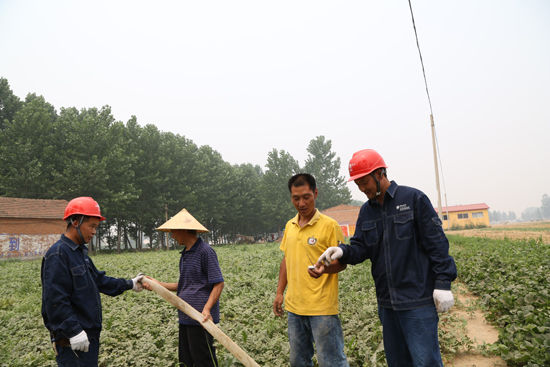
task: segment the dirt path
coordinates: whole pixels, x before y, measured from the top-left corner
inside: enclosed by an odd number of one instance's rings
[[[458,288],[455,293],[456,300],[456,305],[450,310],[452,315],[462,320],[466,323],[465,328],[466,335],[473,341],[473,346],[471,350],[464,351],[460,351],[451,362],[447,364],[448,366],[461,367],[504,367],[508,365],[499,357],[493,356],[482,356],[480,347],[484,344],[492,344],[498,340],[498,333],[497,329],[488,323],[485,318],[477,303],[478,298],[469,293],[465,285],[457,282]]]

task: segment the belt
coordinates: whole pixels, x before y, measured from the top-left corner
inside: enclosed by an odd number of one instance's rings
[[[71,347],[69,339],[65,338],[62,338],[57,340],[56,339],[55,343],[57,346],[64,347]]]

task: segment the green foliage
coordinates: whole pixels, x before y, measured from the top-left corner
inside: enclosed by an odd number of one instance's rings
[[[450,236],[452,252],[458,266],[460,279],[466,283],[469,289],[481,297],[481,301],[490,313],[488,317],[499,329],[499,342],[489,348],[502,356],[510,366],[545,366],[550,365],[550,278],[550,246],[537,240],[523,241],[496,240]]]
[[[340,167],[341,165],[340,158],[336,157],[336,153],[332,151],[332,145],[331,140],[325,140],[325,136],[319,136],[311,140],[307,148],[308,154],[305,164],[304,171],[311,174],[315,177],[319,194],[315,205],[322,210],[334,206],[342,204],[348,204],[351,199],[351,194],[349,190],[346,186],[346,181],[345,177],[340,176]]]
[[[12,121],[4,120],[4,127],[0,132],[0,187],[0,192],[7,196],[18,196],[30,198],[42,198],[50,190],[52,183],[56,178],[55,174],[58,170],[60,157],[55,155],[56,149],[56,144],[51,144],[50,140],[58,130],[56,122],[56,113],[52,105],[46,102],[43,98],[29,93],[23,105],[15,114]]]
[[[475,224],[470,222],[461,225],[457,225],[455,224],[449,228],[451,229],[449,230],[455,230],[474,229],[478,229],[487,228],[487,225],[483,224]]]
[[[0,78],[0,130],[4,129],[4,125],[12,121],[16,113],[20,108],[22,104],[19,98],[13,94],[13,93],[6,78]]]
[[[279,151],[276,148],[269,152],[266,165],[267,169],[263,177],[262,184],[262,190],[264,198],[264,213],[270,220],[269,231],[279,231],[283,228],[285,224],[296,212],[291,203],[288,187],[288,181],[290,177],[300,171],[299,164],[290,154],[283,150]]]
[[[224,245],[215,247],[225,281],[220,303],[221,313],[220,328],[263,367],[287,366],[289,353],[286,318],[275,317],[271,309],[277,283],[279,267],[282,256],[277,243],[246,245]],[[101,337],[100,366],[119,367],[134,366],[161,367],[175,365],[177,361],[177,310],[154,293],[145,291],[138,293],[128,291],[117,297],[102,296],[103,310],[103,329]],[[0,289],[0,366],[55,366],[54,354],[41,318],[40,260],[0,262],[0,282],[4,285]],[[345,351],[351,367],[368,366],[385,366],[381,326],[378,318],[375,290],[370,271],[369,261],[359,265],[350,266],[340,274],[340,316],[344,333]],[[105,270],[109,276],[129,278],[141,271],[161,281],[174,282],[178,279],[179,252],[172,250],[95,255],[92,260],[100,270]],[[441,347],[447,357],[453,354],[464,341],[453,334],[440,333]],[[217,353],[221,367],[239,365],[225,348],[218,344]],[[454,323],[442,316],[442,324]]]
[[[287,151],[274,149],[268,153],[265,174],[260,167],[249,164],[231,165],[209,146],[198,146],[184,136],[160,131],[153,125],[140,126],[135,115],[125,124],[115,120],[109,106],[99,108],[62,108],[59,112],[41,96],[30,93],[22,103],[12,92],[6,79],[0,77],[0,183],[0,195],[13,197],[69,200],[78,196],[91,196],[98,201],[107,220],[101,224],[92,250],[98,250],[97,243],[106,244],[109,250],[134,248],[142,249],[145,242],[151,248],[164,247],[168,244],[153,229],[185,207],[210,230],[207,238],[213,243],[225,243],[234,239],[239,235],[262,237],[270,233],[281,231],[285,224],[296,212],[291,203],[287,187],[288,178],[301,171],[298,162]],[[320,209],[349,202],[350,196],[343,177],[339,177],[340,160],[331,149],[331,141],[319,136],[310,141],[305,169],[316,176],[320,193],[317,205]]]

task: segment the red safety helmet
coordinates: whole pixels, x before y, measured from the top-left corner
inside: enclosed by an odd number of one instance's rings
[[[354,153],[349,163],[349,171],[350,177],[348,181],[353,181],[366,175],[371,173],[379,168],[388,168],[384,161],[381,155],[374,150],[370,149],[364,149]]]
[[[77,197],[70,201],[65,209],[63,220],[65,220],[69,217],[77,214],[94,217],[98,217],[102,221],[107,219],[101,215],[99,205],[93,198],[89,197]]]

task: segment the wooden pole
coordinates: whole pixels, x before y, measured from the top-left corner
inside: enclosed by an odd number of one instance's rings
[[[152,289],[156,293],[167,301],[203,326],[207,331],[242,363],[246,367],[260,367],[249,355],[234,342],[220,329],[210,320],[203,322],[203,315],[178,296],[171,292],[161,285],[144,277],[142,279],[142,283],[147,283]]]
[[[433,116],[434,115],[430,114],[431,125],[432,141],[434,160],[435,171],[436,181],[436,185],[438,197],[438,215],[441,221],[443,221],[443,216],[441,204],[441,196],[439,178],[439,172],[437,160],[437,154],[435,134],[435,128]],[[447,217],[448,223],[450,218],[447,215]]]

